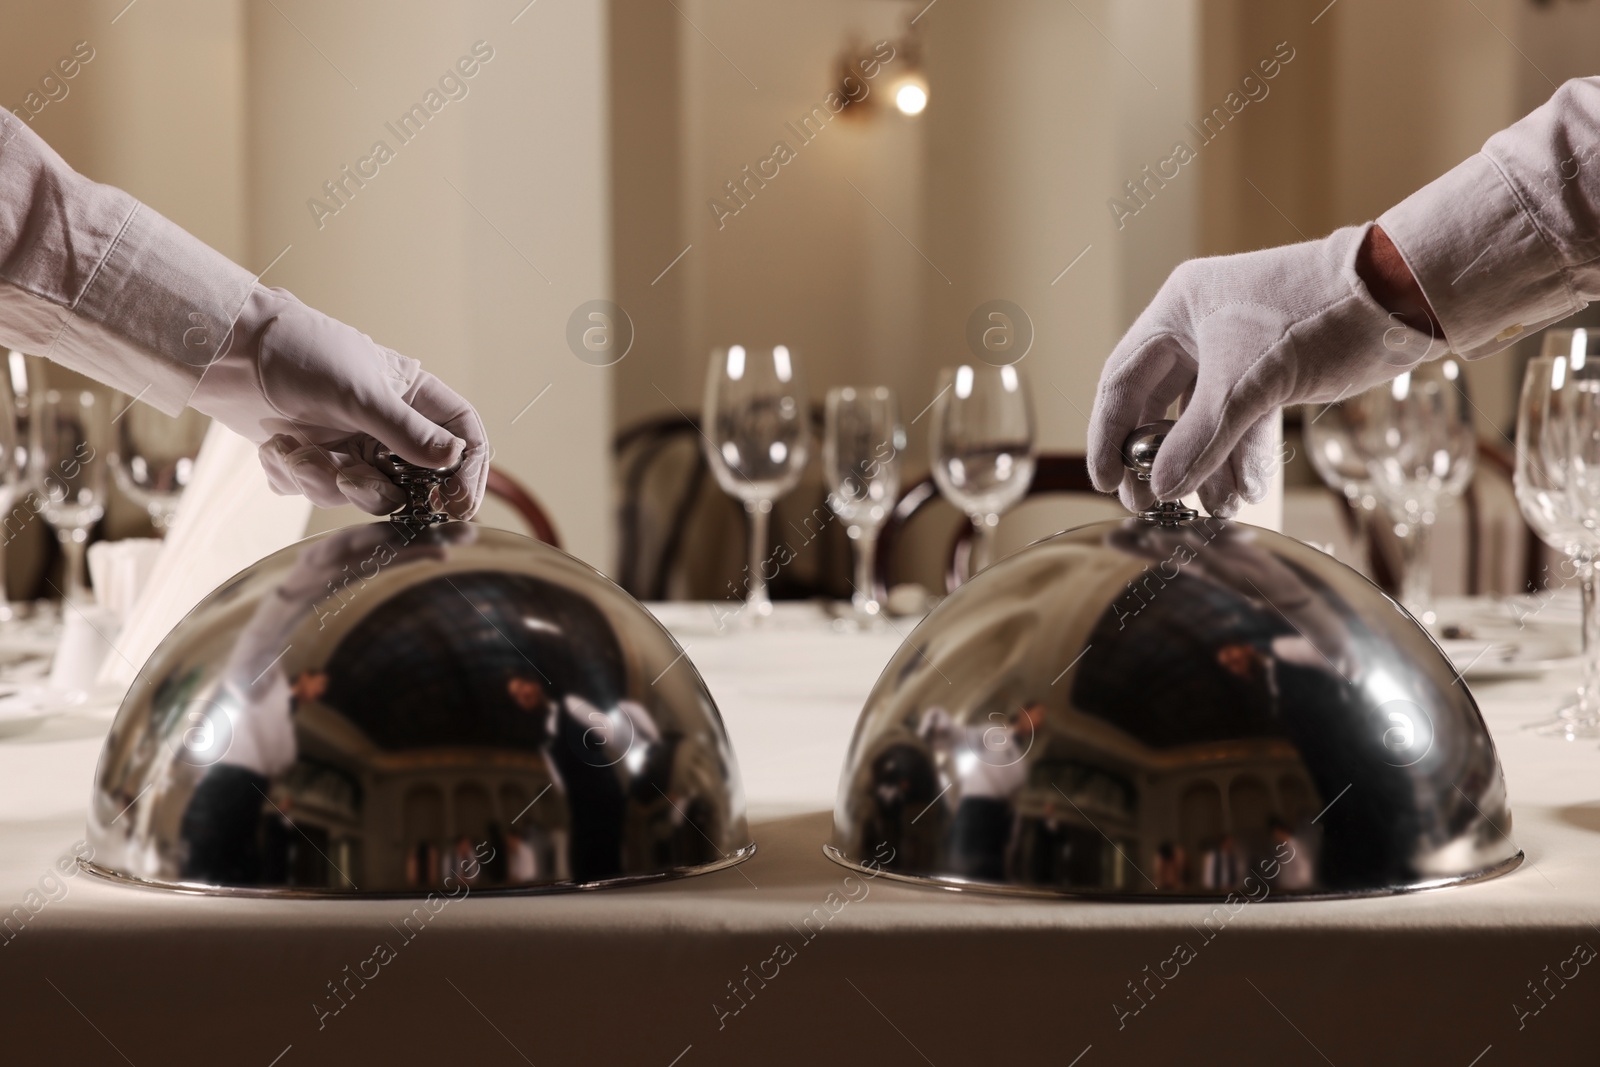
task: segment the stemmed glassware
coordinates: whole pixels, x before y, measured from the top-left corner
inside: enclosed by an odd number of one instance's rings
[[[1361,409],[1358,439],[1376,497],[1394,523],[1402,551],[1401,602],[1419,621],[1430,625],[1438,621],[1433,605],[1431,563],[1428,554],[1432,528],[1442,505],[1463,492],[1474,471],[1478,444],[1462,366],[1451,356],[1417,366],[1357,398]]]
[[[855,558],[852,605],[858,623],[869,624],[881,616],[883,608],[876,595],[875,564],[877,535],[895,505],[899,489],[899,458],[905,447],[905,433],[900,423],[895,393],[884,386],[868,387],[839,387],[828,390],[825,408],[824,469],[829,489],[828,505],[843,520],[854,547]]]
[[[1519,403],[1513,487],[1522,515],[1541,540],[1570,558],[1582,593],[1584,666],[1581,687],[1559,706],[1554,716],[1532,725],[1532,730],[1569,739],[1600,737],[1600,605],[1596,599],[1595,556],[1600,550],[1600,531],[1588,514],[1594,507],[1592,486],[1578,484],[1594,476],[1587,470],[1573,478],[1582,451],[1573,433],[1595,433],[1594,415],[1581,416],[1585,408],[1592,408],[1599,383],[1586,374],[1586,332],[1581,330],[1547,332],[1542,355],[1528,363]]]
[[[933,478],[942,495],[967,515],[973,526],[974,538],[967,578],[977,574],[993,561],[993,538],[1000,516],[1026,496],[1035,468],[1035,429],[1031,401],[1024,379],[1016,366],[964,365],[940,371],[939,390],[931,407],[930,452]]]
[[[776,573],[776,559],[768,560],[769,521],[774,501],[791,491],[801,478],[809,451],[809,402],[795,354],[784,345],[763,348],[735,345],[713,351],[705,385],[703,412],[703,443],[710,467],[721,489],[742,502],[751,518],[745,606],[753,619],[771,614],[767,583]]]
[[[1302,437],[1313,467],[1324,484],[1345,496],[1355,520],[1354,539],[1358,552],[1369,554],[1371,522],[1378,504],[1359,442],[1362,408],[1354,397],[1323,405],[1306,405],[1303,410]]]
[[[66,558],[67,568],[63,598],[69,604],[88,600],[85,561],[90,530],[104,516],[107,491],[109,419],[105,398],[88,389],[46,390],[38,407],[33,476],[43,500],[41,514],[56,532]]]
[[[193,474],[194,464],[210,423],[210,418],[192,409],[186,409],[175,418],[118,394],[119,415],[114,418],[112,468],[117,484],[126,496],[145,507],[157,532],[163,534],[170,528],[184,490]]]

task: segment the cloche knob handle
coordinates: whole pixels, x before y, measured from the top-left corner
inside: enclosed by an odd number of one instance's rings
[[[1160,446],[1175,424],[1173,420],[1160,420],[1138,426],[1125,440],[1122,449],[1122,457],[1125,467],[1134,474],[1138,481],[1148,483]],[[1140,519],[1162,525],[1174,525],[1197,518],[1199,514],[1178,501],[1161,501],[1152,508],[1136,513]]]
[[[459,467],[461,463],[442,468],[430,468],[410,463],[388,449],[380,446],[374,459],[374,466],[401,487],[408,495],[408,501],[390,516],[390,520],[407,526],[422,527],[440,524],[449,520],[449,516],[439,505],[438,497],[439,491],[447,480]]]
[[[1175,424],[1172,420],[1160,420],[1139,426],[1127,437],[1122,449],[1122,458],[1127,469],[1134,472],[1139,481],[1148,482],[1160,446]]]

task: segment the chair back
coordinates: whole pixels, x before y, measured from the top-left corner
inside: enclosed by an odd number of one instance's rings
[[[903,543],[905,527],[913,517],[939,497],[932,475],[928,475],[910,486],[902,493],[879,536],[876,574],[877,596],[886,597],[893,571],[895,550]],[[1034,474],[1024,498],[1060,493],[1098,494],[1089,477],[1083,454],[1046,453],[1037,456]],[[945,573],[946,591],[952,591],[965,581],[970,559],[973,532],[969,523],[963,522],[955,533],[946,556]]]
[[[667,599],[669,579],[680,559],[688,523],[709,472],[700,449],[701,428],[695,419],[677,414],[647,419],[617,434],[612,449],[619,466],[620,480],[618,582],[626,591],[643,601]]]
[[[526,522],[535,538],[554,547],[560,548],[560,540],[555,528],[546,511],[526,488],[501,469],[491,466],[485,488],[486,495],[503,503],[512,509]]]

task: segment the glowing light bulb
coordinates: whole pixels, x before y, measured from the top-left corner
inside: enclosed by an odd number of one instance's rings
[[[915,82],[908,81],[900,86],[895,93],[895,103],[900,112],[908,116],[914,116],[919,114],[926,108],[928,101],[928,94],[926,88]]]

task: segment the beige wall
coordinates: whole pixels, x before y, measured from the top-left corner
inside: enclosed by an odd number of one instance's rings
[[[935,368],[974,358],[965,341],[966,320],[981,302],[998,297],[1022,306],[1034,323],[1035,345],[1021,365],[1032,385],[1041,446],[1053,450],[1082,447],[1093,384],[1121,320],[1122,279],[1131,245],[1166,229],[1154,214],[1182,214],[1182,199],[1161,200],[1119,235],[1105,203],[1119,188],[1136,148],[1120,135],[1122,110],[1140,105],[1157,94],[1090,26],[1085,17],[1112,33],[1108,3],[1055,4],[1046,0],[1013,0],[993,5],[955,5],[929,12],[931,99],[925,167],[928,175],[927,250],[954,283],[923,277],[924,319],[912,414],[933,399]],[[1056,278],[1088,245],[1090,249],[1064,277]],[[911,432],[918,455],[925,436],[917,427]],[[1167,89],[1186,96],[1182,80]]]
[[[1527,3],[1515,5],[1515,21],[1508,30],[1518,42],[1522,55],[1512,61],[1513,74],[1518,90],[1514,111],[1520,114],[1542,103],[1553,92],[1552,85],[1573,77],[1591,76],[1600,71],[1600,59],[1596,58],[1596,41],[1600,39],[1600,5],[1567,2],[1540,4]]]
[[[1201,246],[1205,254],[1227,254],[1319,236],[1334,228],[1332,161],[1336,155],[1332,137],[1333,80],[1340,51],[1333,19],[1337,6],[1313,24],[1311,20],[1327,5],[1311,0],[1266,3],[1261,0],[1205,0],[1201,32],[1203,113],[1224,104],[1228,93],[1240,90],[1246,74],[1260,75],[1260,62],[1274,60],[1281,44],[1292,50],[1293,57],[1267,85],[1267,96],[1250,104],[1205,151],[1200,170],[1203,198]]]
[[[896,35],[907,12],[901,5],[834,0],[800,8],[770,0],[688,0],[673,7],[624,1],[614,7],[616,129],[617,290],[637,329],[636,353],[618,366],[618,425],[678,408],[698,412],[706,358],[713,346],[737,341],[786,343],[799,352],[814,390],[867,377],[901,386],[891,371],[906,363],[918,343],[914,277],[923,262],[862,198],[864,193],[916,242],[919,227],[920,126],[893,114],[837,117],[808,145],[786,130],[832,89],[836,61],[852,37],[861,44]],[[788,141],[797,156],[738,215],[719,222],[706,201],[725,194],[722,184],[770,155],[775,141]],[[656,278],[687,245],[689,252],[657,282]]]
[[[243,122],[247,44],[243,0],[177,0],[125,9],[126,0],[98,0],[86,7],[94,16],[84,33],[98,53],[88,71],[101,80],[92,94],[86,94],[87,138],[83,163],[90,172],[124,188],[231,257],[246,263],[246,133]]]
[[[1369,219],[1475,151],[1485,138],[1546,98],[1552,82],[1592,71],[1589,46],[1600,26],[1596,5],[1439,0],[1126,0],[941,2],[921,18],[933,103],[920,121],[888,116],[834,126],[718,232],[704,202],[827,88],[832,61],[851,36],[895,35],[921,3],[810,4],[805,19],[771,1],[694,0],[669,15],[642,0],[616,0],[612,48],[630,64],[613,72],[619,161],[614,197],[617,261],[633,260],[617,286],[639,323],[641,357],[618,369],[618,425],[672,409],[697,410],[706,350],[739,338],[789,341],[807,357],[812,390],[865,379],[896,386],[908,419],[931,398],[936,368],[965,357],[965,319],[980,301],[1001,296],[1025,307],[1037,330],[1026,368],[1034,383],[1043,448],[1079,450],[1104,355],[1172,269],[1185,258],[1297,241]],[[1188,129],[1284,44],[1295,56],[1235,121],[1123,226],[1116,225],[1105,202],[1193,133]],[[1486,435],[1511,424],[1517,361],[1506,358],[1478,363],[1469,370]],[[923,468],[924,436],[913,427],[910,468]],[[691,252],[654,287],[654,275],[688,244]],[[844,179],[852,180],[900,230],[898,234]],[[1086,246],[1091,249],[1059,283],[1049,283]],[[622,12],[637,32],[620,39]]]
[[[720,231],[705,202],[833,86],[834,64],[849,43],[898,36],[920,2],[824,0],[800,8],[773,0],[621,0],[534,4],[512,25],[519,3],[404,0],[140,0],[64,0],[31,5],[0,40],[0,102],[12,106],[80,38],[97,56],[34,124],[74,164],[95,177],[123,185],[255,270],[292,245],[267,278],[422,360],[480,405],[503,463],[547,502],[569,544],[594,563],[611,564],[610,428],[677,406],[696,412],[708,348],[739,338],[787,341],[805,357],[812,387],[873,380],[899,388],[908,420],[930,399],[935,368],[966,356],[962,328],[976,303],[999,296],[1024,306],[1037,329],[1027,368],[1035,387],[1044,447],[1079,449],[1102,359],[1172,266],[1191,255],[1263,247],[1370,217],[1460,159],[1568,77],[1591,72],[1600,5],[1509,0],[1341,0],[1312,24],[1326,0],[942,0],[921,18],[933,104],[918,121],[887,113],[835,121]],[[478,38],[497,52],[472,85],[319,231],[305,203]],[[1297,58],[1202,156],[1120,229],[1105,204],[1284,39]],[[615,368],[592,368],[567,352],[565,321],[581,301],[615,298],[634,318],[635,349]],[[1514,388],[1511,359],[1471,369],[1486,424],[1508,424]],[[913,428],[913,474],[922,467],[923,434]],[[1060,281],[1051,281],[1086,245],[1093,248]]]
[[[354,1],[331,6],[306,0],[249,3],[251,216],[252,267],[262,269],[287,245],[290,250],[265,279],[365,329],[379,340],[418,358],[475,402],[489,429],[497,463],[528,484],[552,514],[567,547],[598,567],[611,563],[611,516],[609,499],[610,373],[575,359],[564,341],[568,316],[581,302],[608,295],[604,19],[600,2],[535,5],[514,24],[515,4]],[[467,97],[447,103],[415,139],[403,145],[385,129],[481,39],[495,54],[468,83]],[[306,203],[343,167],[366,155],[379,138],[395,149],[395,158],[319,227]]]
[[[94,179],[121,186],[234,258],[245,254],[244,195],[245,136],[242,121],[244,78],[243,0],[167,0],[122,14],[127,0],[58,0],[29,6],[26,18],[8,17],[6,33],[0,36],[0,103],[9,108],[23,107],[30,90],[81,40],[93,49],[93,57],[66,86],[66,97],[46,104],[31,124],[70,164]]]
[[[618,367],[617,424],[672,410],[698,411],[705,358],[712,346],[740,339],[785,341],[802,353],[817,397],[831,384],[874,382],[897,387],[908,420],[929,401],[938,367],[970,357],[963,338],[968,314],[985,299],[1004,298],[1021,305],[1034,321],[1037,340],[1025,366],[1034,379],[1043,443],[1048,448],[1081,448],[1097,369],[1124,324],[1174,264],[1196,251],[1199,184],[1181,181],[1125,233],[1119,233],[1104,202],[1166,143],[1196,95],[1198,5],[1087,1],[1076,6],[1037,0],[939,4],[920,20],[933,102],[920,120],[882,111],[853,119],[848,111],[804,148],[783,128],[829,91],[836,59],[852,40],[896,39],[922,5],[841,1],[808,5],[804,19],[776,1],[695,0],[667,19],[654,5],[618,0],[612,33],[618,169],[614,197],[618,293],[636,320],[639,356]],[[799,158],[720,228],[705,202],[780,139],[795,142]],[[1160,73],[1159,93],[1095,31],[1098,25],[1140,66]],[[654,286],[654,275],[687,245],[690,253]],[[1050,283],[1089,244],[1094,248],[1060,282]],[[912,432],[913,457],[923,454],[921,434]]]
[[[501,466],[531,487],[551,512],[568,547],[596,565],[610,565],[612,524],[609,497],[610,373],[577,361],[565,342],[567,316],[583,301],[607,295],[609,276],[604,5],[599,1],[534,5],[512,25],[520,5],[488,2],[252,0],[141,0],[78,0],[32,5],[26,18],[10,18],[0,44],[0,102],[18,107],[27,91],[79,39],[96,50],[63,99],[42,110],[34,126],[75,166],[97,179],[121,185],[253,270],[263,270],[286,245],[290,249],[264,278],[422,361],[472,400],[484,416]],[[480,38],[496,50],[461,100],[448,103],[414,142],[403,146],[382,127],[416,101]],[[306,204],[343,165],[356,163],[380,136],[397,148],[395,159],[319,228]],[[358,511],[319,514],[314,528],[364,520]],[[508,513],[490,508],[488,520],[514,524]],[[548,385],[548,393],[520,419],[517,414]]]
[[[656,279],[690,241],[684,236],[681,53],[682,18],[672,6],[651,0],[611,0],[609,18],[610,153],[612,165],[610,200],[614,299],[629,311],[635,334],[633,349],[611,376],[617,426],[624,427],[646,415],[671,409],[651,383],[659,376],[670,390],[688,373],[682,319],[683,275],[674,271]]]
[[[1478,0],[1476,7],[1444,0],[1413,0],[1401,5],[1376,0],[1346,0],[1329,15],[1339,57],[1333,79],[1334,215],[1338,225],[1371,218],[1477,150],[1488,136],[1517,117],[1515,67],[1521,60],[1491,22],[1512,33],[1518,9],[1528,6],[1527,0]]]

